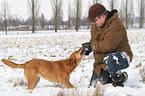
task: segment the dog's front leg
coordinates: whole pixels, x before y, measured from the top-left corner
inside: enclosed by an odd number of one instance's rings
[[[39,77],[36,77],[37,73],[36,74],[36,70],[32,69],[27,70],[29,69],[26,69],[25,71],[24,69],[25,75],[27,78],[28,83],[28,87],[27,90],[33,90],[35,86],[36,86],[40,79]]]
[[[34,89],[33,86],[33,81],[35,80],[29,79],[28,80],[28,86],[27,90],[33,90]]]

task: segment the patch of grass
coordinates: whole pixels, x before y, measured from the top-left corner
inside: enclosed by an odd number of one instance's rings
[[[103,96],[103,95],[104,91],[103,93],[104,89],[103,84],[102,86],[100,82],[99,81],[96,85],[96,89],[93,95],[91,96]]]
[[[58,92],[56,96],[65,96],[65,92],[61,90],[61,91]]]
[[[59,83],[53,83],[53,85],[45,85],[45,87],[55,87],[60,88],[64,88],[64,86]]]
[[[61,90],[60,90],[56,96],[80,96],[79,91],[80,90],[74,89],[71,90],[65,89]],[[87,96],[89,95],[84,95]]]
[[[127,94],[127,96],[131,96],[133,95]]]
[[[134,67],[137,68],[138,68],[142,66],[142,62],[141,62]]]
[[[56,57],[56,55],[50,55],[50,57]]]
[[[145,84],[145,67],[144,65],[142,69],[141,67],[139,74],[141,75],[142,79],[142,80]]]
[[[10,78],[12,79],[7,80],[7,82],[14,83],[13,87],[26,85],[27,87],[27,85],[21,77],[21,79],[19,78],[13,79],[15,78]]]
[[[9,79],[6,81],[12,83],[13,81],[13,79]]]
[[[64,48],[63,51],[66,51],[67,49],[68,48]]]
[[[23,79],[21,79],[19,80],[14,82],[14,83],[13,87],[26,85]]]
[[[92,92],[90,91],[86,92],[85,89],[63,89],[59,90],[59,91],[56,96],[103,96],[102,91],[100,92],[102,93],[97,94],[99,93],[92,94]],[[95,92],[96,92],[96,91],[95,90]],[[98,91],[97,90],[97,92],[98,92]],[[53,94],[53,96],[54,96],[54,95]]]

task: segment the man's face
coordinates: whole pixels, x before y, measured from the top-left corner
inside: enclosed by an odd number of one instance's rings
[[[104,24],[106,16],[104,15],[97,17],[92,21],[92,24],[94,24],[98,27],[100,27]]]

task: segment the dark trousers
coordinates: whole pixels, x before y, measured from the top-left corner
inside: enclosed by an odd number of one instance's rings
[[[95,83],[99,80],[102,84],[111,83],[111,77],[119,77],[117,76],[121,75],[121,70],[127,68],[129,65],[127,59],[120,53],[110,53],[112,54],[108,54],[104,59],[104,64],[106,65],[107,69],[107,71],[106,71],[102,69],[101,70],[101,75],[97,75],[97,74],[93,72],[90,82],[89,86],[95,86]]]

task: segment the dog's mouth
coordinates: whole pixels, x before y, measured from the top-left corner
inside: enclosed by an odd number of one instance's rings
[[[80,56],[81,55],[85,54],[86,51],[85,51],[83,47],[81,50]]]

